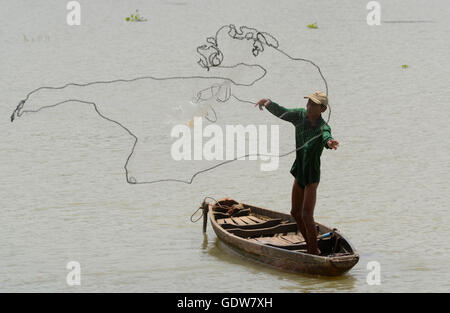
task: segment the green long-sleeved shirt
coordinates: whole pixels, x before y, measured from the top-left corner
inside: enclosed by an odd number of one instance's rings
[[[296,158],[293,164],[290,172],[301,186],[320,181],[320,157],[324,147],[330,149],[327,144],[328,140],[332,139],[330,126],[320,116],[318,125],[313,128],[306,114],[306,110],[303,108],[288,109],[283,107],[272,101],[266,108],[269,112],[282,119],[290,122],[295,126],[296,140]]]

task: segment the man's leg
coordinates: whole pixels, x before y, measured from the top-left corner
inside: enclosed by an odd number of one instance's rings
[[[302,214],[302,218],[305,224],[306,233],[307,237],[306,239],[307,241],[308,253],[313,254],[319,254],[320,252],[317,245],[317,233],[315,224],[313,216],[314,212],[314,209],[316,201],[316,196],[317,188],[319,183],[312,183],[305,186],[304,193],[304,200]]]
[[[304,189],[300,187],[295,179],[294,178],[294,182],[292,190],[291,209],[291,214],[297,222],[299,231],[300,231],[304,239],[306,240],[306,232],[304,222],[302,218],[302,213],[304,197]]]

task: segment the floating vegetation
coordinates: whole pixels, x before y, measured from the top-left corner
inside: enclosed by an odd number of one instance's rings
[[[403,66],[402,64],[402,69],[407,69],[409,66],[405,64]]]
[[[48,35],[40,35],[34,36],[23,34],[22,33],[24,42],[49,42],[50,40],[50,36]]]
[[[318,27],[317,23],[315,22],[311,24],[308,24],[307,26],[308,28],[313,29],[317,29]]]
[[[126,20],[128,22],[144,22],[148,20],[140,16],[139,11],[136,9],[135,13],[130,15],[130,17],[127,17]]]

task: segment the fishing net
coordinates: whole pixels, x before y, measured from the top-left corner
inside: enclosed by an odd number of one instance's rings
[[[196,48],[201,74],[173,76],[155,76],[149,75],[126,79],[101,80],[84,83],[69,82],[60,86],[43,86],[30,91],[19,103],[11,115],[11,122],[24,115],[34,114],[63,106],[65,111],[76,106],[87,106],[92,108],[98,116],[105,121],[121,128],[132,140],[130,149],[125,158],[123,167],[127,184],[150,184],[162,182],[177,182],[191,184],[197,176],[237,160],[275,157],[280,158],[301,150],[315,140],[319,139],[330,118],[331,109],[329,105],[320,127],[311,128],[304,118],[299,119],[296,126],[302,127],[302,143],[300,147],[280,154],[258,153],[236,153],[234,157],[224,160],[209,160],[176,162],[170,158],[170,151],[173,141],[172,133],[174,125],[182,124],[193,130],[195,120],[202,120],[206,124],[215,124],[221,127],[231,124],[267,123],[267,116],[256,116],[254,106],[260,98],[269,97],[278,103],[292,107],[297,106],[304,101],[303,97],[315,90],[323,90],[328,96],[328,87],[327,82],[320,68],[311,60],[293,57],[283,50],[274,35],[246,26],[224,25],[217,30],[215,35],[206,39],[206,43]],[[168,169],[180,174],[177,177],[167,177]],[[285,116],[279,116],[281,120],[273,121],[280,124]]]

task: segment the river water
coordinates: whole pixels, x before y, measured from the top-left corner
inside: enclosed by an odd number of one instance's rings
[[[81,1],[81,26],[67,26],[65,1],[34,3],[2,0],[0,105],[1,129],[0,291],[54,292],[131,292],[446,292],[450,291],[449,239],[449,117],[448,62],[450,15],[446,1],[381,1],[381,26],[368,26],[366,1],[230,1],[138,1],[132,5],[116,1]],[[337,151],[323,151],[321,176],[314,218],[345,233],[362,257],[353,270],[338,278],[315,277],[278,271],[239,257],[218,241],[210,226],[203,237],[200,222],[193,224],[189,219],[204,197],[225,197],[289,213],[292,178],[288,171],[294,159],[293,153],[280,159],[277,171],[260,171],[260,160],[237,161],[196,176],[192,184],[175,182],[135,185],[126,183],[124,164],[133,146],[133,137],[118,125],[100,118],[91,104],[72,102],[19,117],[13,124],[8,118],[21,99],[38,87],[134,78],[142,76],[174,77],[212,74],[199,67],[196,50],[223,25],[245,25],[273,35],[283,51],[293,57],[308,59],[319,65],[328,83],[331,112],[329,123],[334,137],[341,143]],[[119,121],[138,136],[139,142],[129,165],[130,174],[140,182],[167,178],[189,180],[195,171],[216,164],[209,161],[174,161],[169,151],[174,140],[169,129],[189,115],[188,103],[194,93],[217,80],[211,79],[176,79],[163,82],[151,80],[42,91],[31,96],[25,108],[34,109],[73,97],[97,103],[102,114]],[[268,76],[251,87],[231,86],[231,93],[254,102],[266,96],[287,107],[304,106],[303,95],[325,87],[316,70],[303,62],[289,60],[269,48],[254,59],[250,51],[223,44],[224,66],[244,62],[263,66]],[[219,125],[279,125],[280,154],[294,149],[294,127],[245,103],[232,100],[215,105]],[[81,286],[69,286],[66,281],[68,261],[80,263]],[[380,285],[370,285],[367,281],[371,260],[380,263]],[[246,68],[222,75],[247,82],[259,76]],[[124,20],[137,9],[148,21],[139,23]],[[305,25],[316,22],[319,29],[310,29]]]

